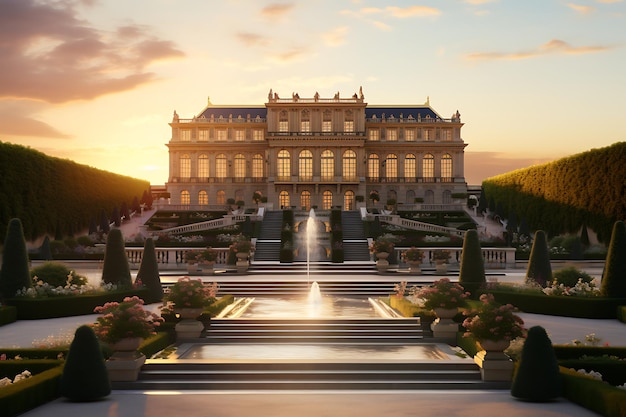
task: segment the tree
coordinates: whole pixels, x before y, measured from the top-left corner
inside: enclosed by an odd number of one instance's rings
[[[108,373],[99,342],[92,328],[86,324],[77,328],[74,338],[70,346],[60,383],[60,391],[61,395],[73,401],[84,402],[97,400],[107,396],[111,393],[111,386]]]
[[[97,227],[96,220],[93,218],[91,218],[89,225],[88,234],[91,235],[96,234],[97,232]]]
[[[132,282],[129,264],[126,254],[124,240],[120,229],[112,229],[107,237],[102,274],[102,282],[113,284],[123,287],[128,287],[132,286]]]
[[[120,211],[120,215],[121,219],[125,221],[129,221],[130,219],[130,214],[128,206],[126,202],[125,201],[121,203]]]
[[[459,283],[463,286],[465,290],[471,293],[474,298],[476,298],[478,289],[485,285],[486,281],[485,276],[484,261],[480,244],[478,233],[475,229],[471,229],[466,232],[464,239],[461,258],[459,276]]]
[[[601,294],[606,297],[626,297],[626,224],[622,221],[617,221],[614,224],[603,271],[601,283]]]
[[[13,218],[9,222],[5,239],[2,260],[2,268],[0,271],[0,299],[10,298],[14,296],[19,289],[32,287],[32,282],[29,270],[29,262],[25,239],[21,221],[17,218]]]
[[[108,218],[104,209],[101,210],[100,221],[100,231],[103,233],[108,233],[110,230],[110,223]]]
[[[553,348],[552,343],[543,327],[539,326],[534,326],[529,329],[527,338],[522,351],[518,369],[513,378],[511,388],[511,393],[513,397],[528,401],[540,402],[552,400],[558,398],[561,394],[561,378],[557,358]]]
[[[526,275],[526,282],[535,282],[543,287],[552,282],[552,273],[546,235],[543,230],[536,231],[528,263]]]
[[[53,259],[52,250],[51,252],[50,241],[49,236],[46,235],[39,249],[39,253],[42,260],[48,261]]]
[[[121,218],[119,210],[116,205],[116,207],[114,207],[112,213],[111,218],[114,223],[115,227],[120,227],[121,225]]]
[[[583,223],[581,233],[580,240],[582,244],[584,249],[588,248],[590,245],[590,241],[586,224]]]
[[[136,283],[140,283],[149,290],[149,296],[144,300],[148,303],[158,302],[163,299],[163,290],[160,278],[158,264],[155,251],[154,243],[152,237],[145,240],[144,251],[140,266],[136,278]]]

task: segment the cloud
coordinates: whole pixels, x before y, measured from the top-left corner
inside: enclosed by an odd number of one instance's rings
[[[369,7],[362,8],[357,12],[346,11],[343,13],[361,15],[385,15],[391,17],[398,18],[421,17],[437,16],[441,14],[441,10],[436,8],[425,6],[419,6],[418,5],[405,7],[389,6],[383,8]]]
[[[322,36],[328,46],[337,46],[341,45],[345,43],[345,37],[348,31],[348,26],[342,26],[334,29],[328,32],[322,34]]]
[[[623,0],[595,0],[596,2],[606,4],[619,3],[625,1]]]
[[[72,136],[65,134],[48,124],[36,118],[36,115],[45,104],[30,101],[0,100],[0,136],[13,137],[11,136],[30,137],[41,137],[59,139],[66,139]]]
[[[481,5],[494,2],[496,2],[499,0],[464,0],[465,3],[472,5]]]
[[[572,46],[566,42],[558,39],[554,39],[530,51],[511,52],[485,52],[471,53],[466,55],[466,59],[473,60],[518,60],[538,57],[546,55],[567,54],[584,54],[607,51],[612,47],[604,46],[586,46],[578,47]]]
[[[300,60],[306,57],[309,57],[309,50],[306,48],[299,48],[295,47],[286,51],[278,53],[271,54],[271,59],[283,63],[290,62]]]
[[[595,8],[591,6],[588,6],[571,3],[568,3],[567,6],[573,10],[580,13],[584,14],[588,14],[596,10],[595,9]]]
[[[3,62],[0,80],[0,98],[24,98],[59,103],[75,100],[89,100],[107,94],[129,90],[154,80],[157,76],[145,70],[151,63],[163,59],[180,57],[184,55],[172,42],[159,39],[150,33],[150,29],[140,25],[126,25],[111,31],[99,30],[78,17],[78,13],[72,1],[40,2],[33,0],[3,0],[0,4],[0,54]]]
[[[245,45],[250,47],[257,46],[267,46],[269,43],[269,39],[265,36],[253,33],[247,32],[239,32],[235,34],[236,39]]]
[[[290,12],[294,7],[294,3],[273,3],[263,8],[260,13],[263,17],[272,19],[275,18],[280,18],[284,16]]]

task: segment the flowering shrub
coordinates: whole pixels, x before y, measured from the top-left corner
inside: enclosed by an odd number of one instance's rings
[[[447,262],[449,260],[450,256],[450,251],[441,249],[437,250],[435,250],[432,255],[432,259],[435,260],[443,260]]]
[[[374,241],[370,247],[370,251],[373,253],[379,253],[384,252],[389,253],[393,252],[394,248],[394,243],[390,240],[382,238],[379,238]]]
[[[34,298],[41,297],[60,296],[75,295],[94,294],[118,290],[117,289],[117,285],[103,282],[97,287],[89,284],[84,285],[68,284],[64,286],[57,286],[57,287],[41,281],[37,281],[33,287],[29,288],[23,288],[17,291],[15,297],[27,297]]]
[[[462,307],[464,306],[469,295],[460,284],[451,282],[448,278],[442,278],[428,287],[414,288],[412,290],[417,298],[422,299],[424,307],[431,310],[436,308],[451,309]]]
[[[31,377],[32,375],[30,371],[26,370],[16,375],[13,380],[7,377],[0,379],[0,387],[8,386],[9,385],[13,383],[16,383],[20,381],[25,380]]]
[[[172,311],[179,308],[201,308],[209,305],[215,301],[215,296],[219,286],[215,283],[208,285],[204,285],[200,278],[193,280],[188,277],[182,277],[170,288],[168,293],[165,298],[166,304],[163,310]]]
[[[247,239],[243,238],[245,239],[240,239],[235,241],[231,244],[230,249],[235,253],[248,253],[254,250],[251,241]]]
[[[574,287],[569,287],[562,283],[559,284],[556,279],[545,288],[542,291],[546,294],[552,296],[568,296],[591,297],[600,296],[600,290],[597,286],[597,282],[595,279],[590,282],[584,282],[582,278],[580,278]]]
[[[192,264],[196,263],[211,262],[215,262],[218,256],[218,252],[214,249],[210,247],[206,249],[200,251],[192,250],[185,252],[185,261]]]
[[[413,262],[422,261],[422,260],[424,256],[423,252],[419,249],[415,247],[411,247],[411,248],[403,252],[403,258],[408,262]]]
[[[144,301],[136,296],[124,298],[123,302],[110,302],[95,308],[94,312],[102,314],[92,326],[93,330],[99,340],[109,344],[113,344],[125,338],[135,338],[133,337],[146,338],[155,334],[155,327],[159,326],[163,319],[159,316],[143,308]]]
[[[478,340],[491,340],[493,341],[506,340],[510,341],[518,337],[525,337],[526,329],[523,327],[524,321],[517,315],[513,313],[517,310],[511,304],[499,305],[494,302],[494,298],[492,294],[482,294],[480,297],[481,305],[477,309],[466,312],[470,315],[464,320],[463,325],[467,331],[464,336],[472,336]]]
[[[406,292],[407,286],[407,282],[405,281],[403,281],[394,285],[394,290],[396,294],[397,297],[404,297],[404,295]]]

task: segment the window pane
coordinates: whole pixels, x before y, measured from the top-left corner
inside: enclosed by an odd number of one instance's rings
[[[380,130],[378,129],[373,129],[369,130],[369,140],[372,141],[379,141],[380,139]]]
[[[255,178],[259,179],[264,177],[263,160],[263,156],[259,154],[257,154],[253,156],[252,167],[252,177]]]
[[[280,180],[284,181],[289,180],[291,176],[290,157],[289,152],[285,150],[281,150],[278,155],[277,167],[278,171],[277,173]]]
[[[245,141],[245,130],[241,129],[237,129],[236,131],[235,129],[235,140],[238,141]]]
[[[299,179],[302,181],[312,181],[312,176],[313,162],[312,153],[308,150],[304,150],[300,152],[299,159]]]
[[[348,190],[344,195],[344,210],[354,210],[354,192],[350,190]]]
[[[280,120],[282,121],[279,121],[279,132],[288,132],[288,121],[284,120]]]
[[[441,161],[441,177],[445,180],[446,180],[450,181],[452,177],[452,159],[450,155],[448,154],[444,154]]]
[[[257,141],[261,141],[264,140],[264,131],[260,129],[257,129],[253,130],[253,140]]]
[[[241,180],[246,177],[245,176],[245,166],[246,162],[245,158],[243,154],[236,154],[234,160],[234,176],[237,180]]]
[[[203,190],[204,191],[200,191],[198,195],[198,204],[203,205],[208,205],[208,196],[207,192]]]
[[[207,142],[208,141],[209,133],[208,129],[199,129],[198,132],[198,141],[205,142]]]
[[[209,176],[209,160],[207,155],[205,154],[201,154],[198,158],[198,174],[197,172],[198,177],[203,178],[208,178]]]
[[[393,128],[391,129],[387,129],[386,132],[386,140],[389,141],[397,141],[398,139],[398,133],[397,129]]]
[[[331,132],[331,130],[332,124],[330,120],[324,120],[322,123],[322,132]]]
[[[215,175],[217,179],[218,178],[222,179],[227,177],[227,160],[225,155],[223,154],[218,154],[216,157],[216,171]]]
[[[409,154],[405,156],[404,167],[404,176],[406,179],[410,179],[414,181],[416,176],[416,158],[414,154]]]
[[[322,201],[323,206],[323,210],[330,210],[332,207],[333,197],[332,192],[327,190],[323,192],[323,203]]]
[[[344,120],[344,132],[354,132],[354,121],[350,120],[346,120],[345,122]]]
[[[393,154],[388,154],[385,163],[385,174],[387,178],[396,179],[398,175],[398,166],[397,155]]]
[[[185,205],[189,205],[190,203],[190,195],[189,191],[183,190],[181,193],[181,204]]]
[[[190,178],[191,174],[191,160],[189,156],[190,155],[185,154],[180,157],[180,162],[179,160],[180,166],[180,177],[185,178]]]
[[[342,161],[343,167],[343,176],[344,180],[354,180],[357,178],[356,173],[356,154],[353,150],[348,150],[344,152]]]
[[[302,121],[301,124],[301,132],[310,132],[310,123],[307,119],[307,121]]]
[[[422,169],[422,175],[425,179],[432,180],[434,177],[434,156],[431,154],[426,154],[423,159],[422,164],[423,164]]]
[[[221,129],[217,130],[217,140],[220,141],[226,141],[227,139],[227,130],[225,129]]]
[[[324,181],[334,180],[334,156],[333,152],[329,150],[324,150],[321,156],[321,178]]]
[[[415,129],[405,129],[405,141],[415,141],[416,139],[416,134]]]
[[[180,137],[180,141],[185,142],[190,142],[191,140],[191,129],[182,129],[179,131]]]
[[[308,191],[303,191],[301,194],[300,202],[301,206],[304,210],[310,210],[311,206],[311,193]]]
[[[281,207],[281,208],[285,208],[290,207],[290,200],[289,193],[286,191],[281,191],[279,195],[279,203]]]

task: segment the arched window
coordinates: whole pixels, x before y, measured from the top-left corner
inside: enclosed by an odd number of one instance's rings
[[[452,199],[451,192],[450,190],[444,190],[442,196],[442,203],[445,204],[450,204],[452,203]]]
[[[427,204],[434,204],[434,192],[431,190],[426,190],[424,196],[424,203]]]
[[[225,154],[218,154],[216,157],[216,170],[215,177],[221,179],[223,179],[227,177],[228,168],[227,163],[227,159]]]
[[[434,156],[431,154],[426,154],[422,160],[422,176],[426,182],[430,182],[434,181]]]
[[[190,195],[189,191],[185,190],[182,190],[180,196],[182,205],[189,205],[190,203]]]
[[[451,182],[452,180],[452,159],[451,155],[446,153],[442,156],[441,163],[441,177],[443,182]]]
[[[203,205],[208,205],[208,195],[206,191],[203,190],[198,193],[198,204]]]
[[[290,153],[286,150],[282,150],[278,153],[277,166],[278,172],[277,172],[279,180],[286,181],[291,179]]]
[[[415,181],[416,175],[416,156],[413,154],[406,154],[404,162],[404,173],[405,181],[410,182]]]
[[[299,155],[299,181],[311,181],[313,177],[313,157],[311,151],[307,150],[302,150]]]
[[[356,170],[356,153],[351,150],[346,150],[343,154],[342,163],[343,179],[350,181],[357,179]]]
[[[309,211],[311,207],[311,194],[310,192],[305,190],[301,193],[300,200],[301,209]]]
[[[345,192],[344,197],[344,210],[354,210],[354,205],[355,195],[353,191],[349,190]]]
[[[380,160],[378,154],[370,154],[368,158],[368,176],[370,181],[379,181],[380,173]]]
[[[329,150],[324,150],[321,155],[321,179],[324,181],[330,181],[334,179],[334,153]]]
[[[197,176],[201,178],[206,179],[210,176],[209,171],[209,159],[207,155],[205,154],[201,154],[198,158],[198,169]]]
[[[236,154],[234,158],[234,174],[235,180],[240,181],[241,181],[245,178],[246,172],[246,163],[245,156],[242,154]]]
[[[179,164],[180,162],[180,169],[179,174],[181,178],[190,178],[191,174],[191,160],[188,154],[184,154],[180,156]]]
[[[406,193],[406,203],[411,204],[413,204],[415,201],[415,191],[413,190],[408,190]]]
[[[224,205],[226,202],[225,191],[221,190],[218,190],[216,194],[216,203],[219,205]]]
[[[264,157],[260,154],[256,154],[253,156],[252,163],[252,177],[256,179],[260,179],[264,177],[263,158]]]
[[[332,208],[333,200],[333,195],[331,191],[327,190],[323,192],[323,196],[322,205],[323,210],[329,210]]]
[[[290,207],[290,197],[288,192],[286,191],[281,191],[279,195],[279,203],[281,208],[286,208]]]
[[[388,154],[385,161],[385,174],[386,178],[396,180],[398,175],[398,160],[397,155],[393,154]]]

